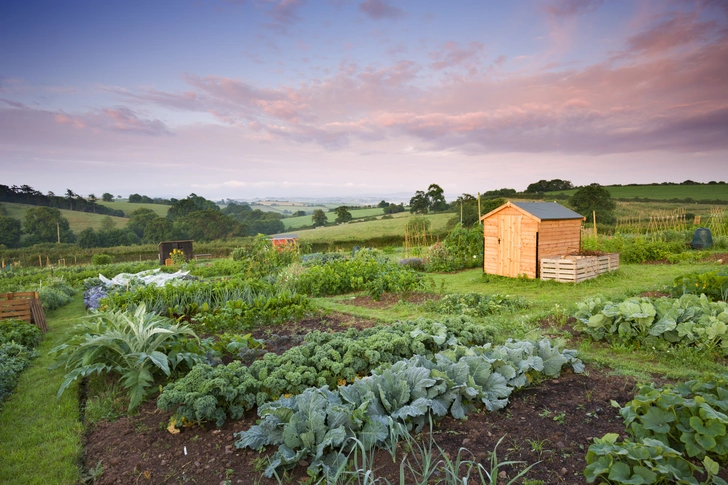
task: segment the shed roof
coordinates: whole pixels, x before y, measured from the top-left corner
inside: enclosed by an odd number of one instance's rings
[[[515,202],[512,204],[532,214],[542,220],[582,219],[585,217],[555,202]]]
[[[522,212],[540,221],[547,220],[568,220],[575,219],[584,220],[583,216],[555,202],[509,202],[482,216],[481,220],[485,219],[498,212],[508,207],[515,207]]]
[[[173,241],[163,241],[159,243],[158,242],[158,247],[162,245],[162,244],[181,243],[192,243],[195,241],[193,240],[175,240]]]

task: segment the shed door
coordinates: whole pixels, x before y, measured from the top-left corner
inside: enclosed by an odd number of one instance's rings
[[[499,236],[498,274],[503,276],[516,277],[523,271],[520,270],[521,260],[521,223],[523,215],[503,215],[499,225]]]

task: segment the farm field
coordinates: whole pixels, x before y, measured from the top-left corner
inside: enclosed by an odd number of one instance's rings
[[[310,204],[286,201],[280,201],[276,202],[272,201],[266,201],[262,202],[253,202],[249,203],[252,209],[257,209],[266,212],[276,212],[288,216],[296,211],[303,210],[310,213],[318,209],[324,210],[325,213],[330,209],[337,207],[342,204]]]
[[[60,209],[61,215],[69,220],[70,229],[77,234],[84,229],[90,227],[96,230],[101,229],[104,218],[109,217],[115,222],[115,227],[120,228],[124,227],[128,221],[128,218],[117,217],[91,213]],[[6,208],[10,217],[22,220],[27,210],[38,206],[24,204],[8,203],[1,204]]]
[[[181,317],[175,321],[222,342],[215,352],[228,352],[214,369],[198,363],[189,371],[176,370],[168,380],[161,372],[148,387],[149,399],[129,414],[130,395],[117,377],[92,375],[79,386],[75,380],[57,402],[55,396],[64,378],[63,369],[47,370],[53,360],[50,349],[66,341],[86,313],[79,290],[66,306],[47,311],[50,330],[39,347],[40,355],[22,375],[16,391],[0,405],[0,483],[45,483],[148,484],[207,483],[241,484],[312,483],[306,469],[319,459],[291,437],[292,468],[277,478],[263,476],[272,460],[289,460],[276,445],[244,447],[244,440],[276,439],[256,411],[267,407],[286,424],[284,435],[299,424],[293,436],[316,436],[324,453],[336,453],[340,444],[330,444],[306,416],[323,411],[329,399],[338,414],[356,394],[344,394],[343,388],[362,391],[371,379],[381,379],[379,390],[395,410],[399,405],[415,424],[422,401],[401,401],[411,392],[388,390],[386,372],[399,372],[406,361],[421,366],[439,352],[441,366],[456,354],[468,362],[463,369],[482,369],[473,375],[473,393],[491,381],[482,376],[509,376],[506,400],[483,396],[462,420],[454,403],[451,414],[391,443],[380,433],[381,446],[366,451],[338,483],[360,483],[365,469],[390,483],[422,483],[433,483],[437,476],[448,482],[446,466],[429,472],[421,468],[426,461],[463,459],[456,474],[478,463],[482,471],[519,484],[585,484],[585,455],[596,439],[611,433],[626,437],[625,424],[611,402],[626,406],[642,384],[676,382],[725,373],[727,352],[720,346],[701,348],[651,341],[651,345],[592,340],[575,318],[593,298],[619,302],[643,295],[653,301],[669,294],[676,277],[725,269],[728,253],[699,253],[703,259],[677,264],[622,264],[619,270],[577,285],[484,275],[479,268],[447,273],[417,273],[397,263],[397,257],[363,251],[358,257],[311,255],[302,266],[289,267],[294,254],[271,252],[262,266],[248,266],[259,260],[260,250],[251,250],[249,260],[223,260],[186,267],[201,279],[178,287],[118,289],[103,303],[107,313],[130,311],[143,302],[146,310]],[[57,270],[55,277],[80,290],[88,276],[148,269],[149,263],[127,263],[116,266]],[[226,372],[238,373],[240,359],[245,363],[234,380],[239,388],[226,387]],[[320,393],[328,397],[305,413],[301,407]],[[276,286],[259,276],[270,273],[272,266],[280,269]],[[478,368],[480,352],[512,371],[491,364]],[[391,379],[414,387],[414,374]],[[193,350],[208,359],[219,358],[210,350]],[[34,270],[23,281],[37,282],[40,274]],[[719,476],[726,480],[725,461],[720,461]],[[312,389],[327,383],[332,394]],[[298,421],[291,421],[286,406],[292,406]],[[258,360],[261,341],[269,354]],[[3,288],[11,289],[12,279],[2,278]],[[723,304],[703,302],[720,312]],[[237,395],[235,407],[224,400]],[[504,349],[520,349],[505,358]],[[384,404],[368,404],[376,413]],[[535,364],[550,361],[548,369]],[[638,305],[640,315],[649,310]]]
[[[627,186],[604,186],[610,193],[613,198],[632,198],[637,197],[642,198],[667,200],[676,198],[681,199],[691,198],[695,200],[722,200],[728,202],[728,184],[712,184],[710,185],[649,185]],[[547,193],[546,198],[551,194],[565,194],[571,196],[577,191],[575,190]]]
[[[293,217],[282,220],[287,230],[290,229],[295,229],[299,227],[312,225],[312,217],[310,214],[305,216]],[[367,217],[383,215],[383,209],[379,208],[372,208],[368,209],[353,209],[349,210],[354,220]],[[329,210],[324,208],[328,223],[334,223],[337,216],[335,212],[326,212]]]
[[[366,240],[373,237],[402,236],[408,219],[413,216],[408,212],[393,214],[393,218],[389,219],[345,224],[297,231],[300,241],[313,243],[331,241],[341,242]],[[447,221],[454,217],[455,213],[443,213],[439,214],[431,214],[424,216],[431,221],[431,232],[435,234],[444,233]]]
[[[110,202],[99,201],[98,204],[107,206],[107,207],[118,210],[122,210],[127,217],[135,210],[139,208],[144,208],[153,210],[158,216],[165,217],[170,206],[161,204],[137,203],[129,203],[128,201],[121,199],[123,200],[117,200]]]

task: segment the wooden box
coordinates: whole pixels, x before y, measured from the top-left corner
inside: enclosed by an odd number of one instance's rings
[[[619,253],[610,253],[605,255],[595,256],[565,256],[558,258],[542,259],[540,262],[540,278],[543,280],[554,280],[562,282],[578,283],[585,280],[595,278],[600,275],[608,272],[617,270],[619,267]]]

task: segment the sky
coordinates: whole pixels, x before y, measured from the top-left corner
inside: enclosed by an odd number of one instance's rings
[[[448,198],[507,187],[522,190],[539,179],[567,179],[576,185],[728,180],[728,0],[202,0],[63,0],[25,0],[0,3],[0,185],[29,185],[42,192],[128,195],[133,192],[156,197],[184,197],[191,193],[211,198],[387,196],[425,190],[432,183],[440,184]]]

